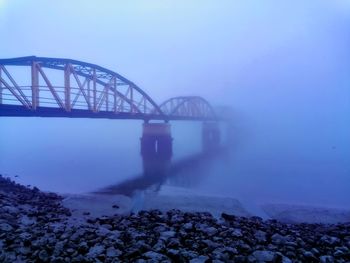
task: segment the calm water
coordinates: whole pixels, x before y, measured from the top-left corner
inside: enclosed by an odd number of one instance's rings
[[[84,193],[129,180],[142,174],[142,160],[140,154],[141,121],[69,119],[19,118],[1,118],[0,123],[0,173],[13,177],[19,175],[16,180],[24,184],[34,185],[44,190],[66,193]],[[238,132],[232,137],[237,139],[228,155],[203,161],[200,166],[190,167],[165,182],[170,185],[189,188],[199,193],[233,197],[258,203],[271,202],[281,202],[315,204],[350,208],[349,203],[350,198],[348,180],[350,172],[347,160],[333,148],[327,149],[327,154],[312,154],[316,149],[300,148],[292,142],[287,148],[272,142],[272,138],[242,137]],[[201,152],[201,123],[191,122],[172,122],[172,134],[174,138],[174,150],[173,163]]]

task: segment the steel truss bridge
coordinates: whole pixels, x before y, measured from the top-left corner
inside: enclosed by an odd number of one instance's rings
[[[9,59],[0,59],[0,116],[28,116],[51,117],[92,118],[126,119],[157,120],[190,120],[213,121],[217,119],[212,106],[203,98],[196,96],[187,96],[171,98],[160,104],[156,103],[150,96],[134,83],[115,72],[97,65],[80,61],[68,59],[28,56]]]

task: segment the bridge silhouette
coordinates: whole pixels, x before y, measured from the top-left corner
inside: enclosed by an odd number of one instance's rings
[[[103,67],[93,64],[70,59],[54,58],[29,56],[9,59],[0,59],[0,116],[25,116],[58,117],[99,118],[122,119],[163,120],[167,121],[174,120],[185,120],[216,121],[216,115],[211,105],[204,99],[198,96],[186,96],[171,98],[159,105],[144,91],[134,83],[117,73]]]
[[[7,117],[54,117],[87,118],[130,119],[144,120],[141,142],[141,152],[144,162],[144,166],[152,166],[156,162],[170,160],[172,155],[172,139],[169,121],[180,120],[203,121],[202,138],[203,149],[212,149],[218,146],[220,142],[220,130],[218,124],[219,120],[209,102],[198,96],[183,96],[171,98],[162,103],[158,104],[144,91],[134,83],[117,73],[98,65],[70,59],[29,56],[9,59],[0,59],[0,116]],[[149,123],[153,120],[164,121],[164,123]]]

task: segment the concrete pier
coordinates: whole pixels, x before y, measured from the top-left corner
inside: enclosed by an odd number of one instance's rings
[[[170,166],[172,154],[172,140],[171,133],[170,124],[166,123],[143,123],[143,133],[141,139],[141,152],[143,163],[143,170],[144,176],[151,177],[164,177],[166,174]]]
[[[213,149],[214,149],[220,146],[221,137],[220,134],[220,128],[218,122],[203,122],[202,129],[202,147],[203,151],[207,151]]]

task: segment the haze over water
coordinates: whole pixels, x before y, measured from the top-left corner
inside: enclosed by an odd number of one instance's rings
[[[193,190],[209,194],[222,195],[263,202],[305,203],[345,207],[349,208],[350,192],[350,39],[350,3],[346,1],[263,1],[175,1],[132,1],[127,3],[120,1],[89,2],[85,1],[62,1],[58,2],[36,1],[36,5],[22,1],[0,0],[0,31],[1,35],[0,58],[7,58],[31,55],[70,58],[97,64],[118,72],[137,84],[159,103],[172,96],[187,95],[202,95],[215,106],[231,106],[233,114],[233,142],[231,156],[208,163],[200,176],[188,172],[187,177],[200,178],[189,186]],[[78,193],[89,191],[121,181],[141,173],[142,167],[139,144],[142,121],[38,118],[0,118],[0,173],[19,176],[18,181],[52,191]],[[174,161],[200,151],[201,123],[183,122],[172,122],[172,134],[174,138]]]

